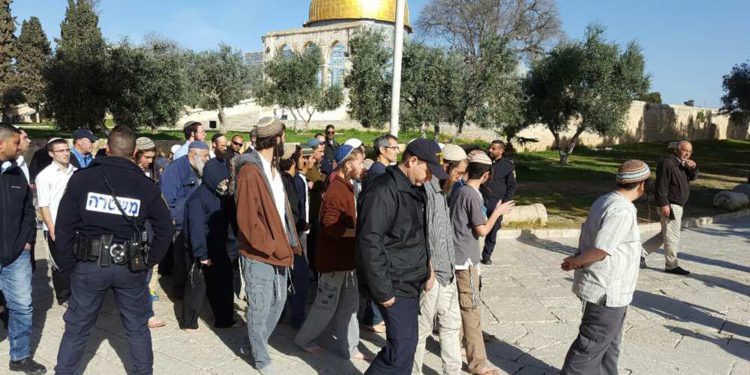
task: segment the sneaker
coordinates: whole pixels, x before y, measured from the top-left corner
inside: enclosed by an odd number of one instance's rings
[[[46,374],[47,370],[46,367],[34,361],[31,357],[28,357],[18,361],[9,361],[9,370],[15,372],[22,372],[29,375],[39,375]]]
[[[671,274],[679,275],[683,276],[687,276],[691,274],[690,272],[678,266],[678,267],[671,269],[665,269],[665,272]]]
[[[646,258],[644,257],[640,257],[640,269],[646,269],[648,268],[646,262]]]
[[[481,264],[489,266],[490,265],[492,265],[492,261],[488,258],[489,259],[483,259],[479,262],[481,262]]]

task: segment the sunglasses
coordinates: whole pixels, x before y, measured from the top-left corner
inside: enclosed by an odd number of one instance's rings
[[[237,146],[241,147],[245,144],[244,143],[240,143],[236,142],[233,141],[232,143]]]
[[[327,131],[326,134],[333,134],[331,135],[335,134],[335,131]]]

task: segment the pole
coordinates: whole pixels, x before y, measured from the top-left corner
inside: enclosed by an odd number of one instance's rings
[[[400,129],[399,119],[400,105],[401,83],[402,59],[404,32],[404,24],[406,0],[397,0],[394,39],[393,77],[392,88],[391,118],[390,125],[390,134],[397,137]]]

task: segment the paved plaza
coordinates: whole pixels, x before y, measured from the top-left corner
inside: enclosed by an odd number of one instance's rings
[[[648,259],[649,269],[641,271],[637,291],[626,320],[623,349],[619,362],[622,374],[750,374],[750,217],[725,223],[686,230],[683,239],[682,266],[694,272],[690,278],[663,274],[664,258],[659,254],[652,254]],[[492,362],[508,374],[533,374],[556,373],[562,365],[566,351],[576,335],[581,312],[581,304],[570,291],[573,274],[559,271],[560,260],[574,251],[577,239],[549,240],[525,238],[514,241],[499,241],[493,265],[483,270],[483,318],[489,356]],[[180,331],[175,318],[175,307],[160,289],[161,300],[155,304],[156,315],[168,321],[168,327],[152,330],[156,374],[256,374],[240,350],[246,335],[245,328],[217,330],[201,321],[201,333],[191,334]],[[128,363],[127,339],[111,295],[89,340],[82,373],[114,375],[127,373]],[[62,319],[64,309],[54,303],[45,260],[41,260],[34,276],[34,333],[32,347],[38,360],[52,370],[64,326]],[[287,370],[286,374],[360,374],[367,368],[367,363],[347,361],[330,352],[318,355],[307,354],[292,343],[295,332],[288,323],[280,323],[272,338],[273,358]],[[439,375],[441,369],[437,339],[435,335],[428,343],[425,375]],[[383,336],[362,332],[362,351],[374,353],[384,344]],[[0,329],[0,373],[6,372],[8,359],[7,333]],[[37,250],[38,257],[44,258],[44,250]]]

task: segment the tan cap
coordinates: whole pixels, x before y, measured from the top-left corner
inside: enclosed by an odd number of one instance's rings
[[[492,161],[490,159],[488,155],[483,152],[473,152],[469,157],[469,163],[475,163],[487,165],[492,165]]]
[[[285,160],[291,158],[295,151],[297,146],[295,144],[285,143],[283,148],[284,150],[283,154],[281,158]]]
[[[259,138],[266,138],[278,135],[282,132],[283,128],[283,123],[276,118],[272,117],[262,117],[258,122],[256,126],[257,136]]]
[[[137,151],[141,151],[151,149],[155,149],[156,145],[154,141],[147,137],[140,137],[136,139],[136,149]]]
[[[442,151],[443,155],[443,160],[451,162],[459,161],[467,159],[467,155],[463,148],[457,145],[453,144],[446,144]]]

